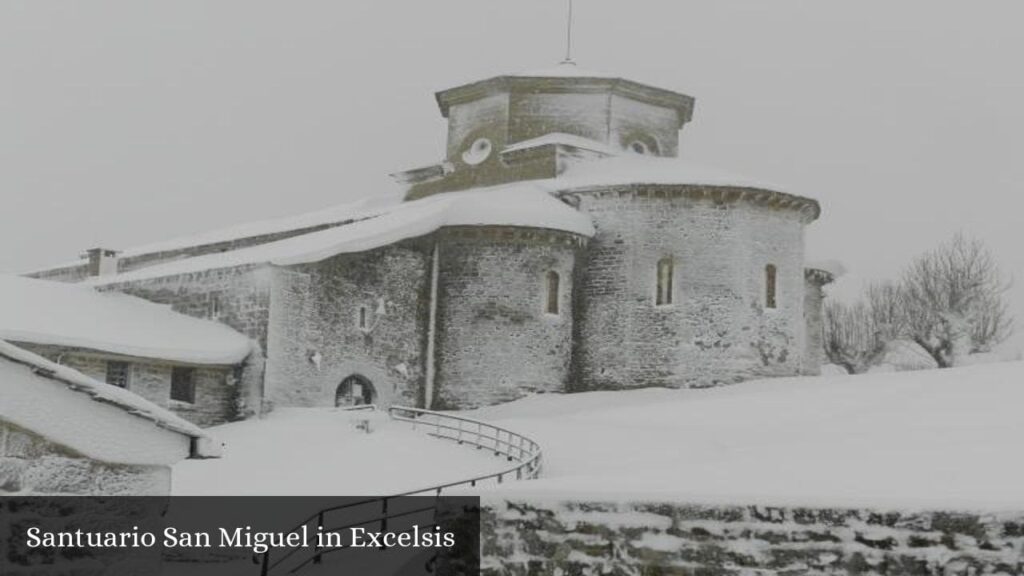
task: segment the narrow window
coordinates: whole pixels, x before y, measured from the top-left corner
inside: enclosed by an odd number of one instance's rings
[[[360,306],[358,313],[358,327],[362,330],[366,330],[368,327],[368,311],[366,306]]]
[[[129,382],[129,370],[130,366],[127,362],[113,361],[108,361],[106,371],[106,383],[122,388],[128,388]]]
[[[220,319],[222,312],[222,306],[221,301],[219,296],[215,294],[211,294],[209,304],[210,318],[215,319]]]
[[[547,290],[546,313],[554,315],[559,315],[559,310],[560,282],[560,277],[558,273],[550,270],[547,274]]]
[[[768,264],[765,268],[765,307],[769,309],[775,309],[777,306],[777,271],[776,266],[772,264]]]
[[[657,263],[657,283],[656,304],[660,306],[665,305],[669,305],[673,303],[673,260],[670,258],[664,258]]]
[[[173,367],[172,372],[170,397],[172,400],[190,403],[195,403],[195,372],[193,368],[185,367]]]

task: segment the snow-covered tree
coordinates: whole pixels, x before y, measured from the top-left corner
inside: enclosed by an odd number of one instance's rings
[[[899,298],[903,315],[902,328],[906,335],[929,353],[941,368],[953,366],[970,353],[988,352],[1010,334],[1012,323],[1005,296],[1009,285],[1004,279],[990,251],[981,241],[957,234],[951,241],[915,259],[904,272],[899,287]]]
[[[825,310],[825,342],[826,354],[830,362],[844,367],[849,373],[864,373],[884,357],[890,343],[899,337],[903,329],[904,316],[902,312],[899,290],[895,285],[886,283],[870,286],[863,299],[852,304],[833,301],[827,304]]]
[[[970,354],[990,351],[1010,335],[1012,324],[1005,295],[1009,287],[991,253],[981,241],[957,235],[952,240],[917,258],[905,269],[898,283],[877,284],[868,288],[861,300],[853,304],[830,302],[825,309],[825,352],[831,362],[842,366],[852,373],[862,373],[883,359],[890,344],[898,340],[908,340],[917,344],[941,367],[951,367]]]

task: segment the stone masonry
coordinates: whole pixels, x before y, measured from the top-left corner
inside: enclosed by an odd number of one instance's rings
[[[0,494],[29,493],[51,495],[164,495],[170,492],[171,470],[166,466],[148,466],[105,463],[88,458],[70,449],[58,445],[32,432],[0,420]]]
[[[274,270],[266,384],[266,401],[272,404],[291,406],[330,406],[334,404],[336,389],[346,377],[357,375],[371,382],[380,404],[420,404],[422,400],[424,353],[429,302],[430,242],[417,241],[359,254],[338,256],[318,263]],[[359,327],[361,313],[366,325]]]
[[[703,190],[684,187],[627,187],[579,192],[580,209],[592,216],[598,231],[585,255],[579,278],[574,382],[582,389],[611,389],[649,386],[700,387],[735,382],[755,377],[796,374],[802,362],[804,343],[803,219],[797,211],[776,210],[745,201],[716,200]],[[671,257],[674,270],[672,304],[659,306],[655,302],[657,262]],[[765,301],[765,266],[772,263],[777,269],[777,308],[768,310]]]
[[[194,366],[195,401],[191,403],[170,399],[171,376],[174,365],[166,362],[130,357],[122,357],[86,350],[18,343],[19,346],[38,354],[50,360],[72,368],[100,382],[105,381],[109,361],[124,362],[128,367],[128,390],[200,426],[212,426],[232,421],[238,417],[238,386],[235,367]]]
[[[567,389],[570,379],[573,317],[572,312],[573,277],[576,255],[584,245],[570,235],[554,232],[539,233],[520,230],[497,230],[449,229],[440,244],[440,281],[438,301],[437,373],[434,408],[465,408],[492,404],[515,399],[526,393],[555,392]],[[559,277],[558,314],[547,313],[547,276],[552,271]]]
[[[712,576],[767,574],[966,576],[980,574],[1024,574],[1024,513],[892,510],[692,504],[662,502],[623,503],[487,497],[482,514],[482,574],[489,576],[545,576],[559,574],[701,575]]]

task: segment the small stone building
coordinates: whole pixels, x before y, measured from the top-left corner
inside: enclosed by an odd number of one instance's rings
[[[0,274],[0,337],[59,364],[74,369],[91,378],[134,393],[199,425],[208,426],[233,420],[236,416],[240,383],[245,374],[244,368],[254,346],[248,338],[222,324],[190,317],[141,299],[117,293],[103,294],[87,286],[50,282]]]
[[[401,202],[380,198],[279,221],[263,222],[121,252],[97,248],[75,263],[33,273],[35,277],[87,284],[169,305],[177,312],[224,323],[254,340],[264,364],[250,363],[248,382],[239,395],[247,413],[272,405],[311,406],[366,402],[411,404],[436,408],[467,408],[515,399],[531,393],[633,388],[646,386],[705,387],[762,377],[817,373],[819,369],[822,287],[832,276],[804,265],[804,229],[820,215],[817,201],[750,179],[680,161],[679,131],[692,119],[694,100],[687,95],[563,64],[555,69],[493,78],[440,92],[436,99],[449,128],[444,158],[435,164],[392,175],[406,190]]]
[[[171,466],[182,459],[219,456],[219,445],[202,430],[167,411],[127,391],[93,380],[74,370],[56,364],[13,345],[0,341],[0,494],[67,495],[169,495],[171,485]]]

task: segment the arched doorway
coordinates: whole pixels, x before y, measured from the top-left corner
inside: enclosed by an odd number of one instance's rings
[[[347,377],[340,383],[336,390],[335,401],[335,407],[341,407],[371,404],[376,400],[376,392],[371,382],[361,375],[355,374]]]

